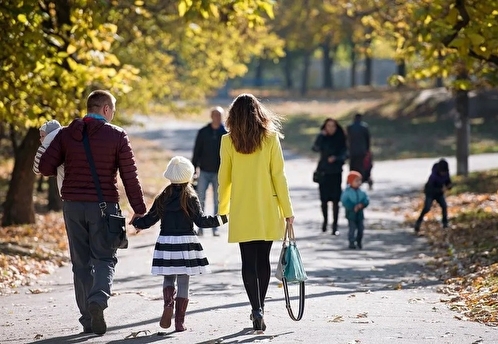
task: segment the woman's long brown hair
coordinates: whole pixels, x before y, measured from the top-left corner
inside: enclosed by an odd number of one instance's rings
[[[345,136],[345,132],[343,128],[336,119],[330,117],[325,119],[320,129],[323,130],[325,129],[328,122],[330,121],[334,123],[336,127],[336,133],[340,134]]]
[[[189,199],[196,196],[195,190],[192,187],[190,183],[185,183],[183,184],[171,184],[166,187],[156,198],[157,202],[157,208],[159,216],[163,216],[165,201],[173,195],[174,188],[180,188],[180,204],[183,211],[189,216],[193,215],[195,212],[194,204],[191,202],[189,202]]]
[[[256,97],[251,94],[240,94],[231,104],[226,122],[229,132],[230,137],[237,152],[245,154],[251,154],[261,147],[263,141],[270,133],[275,132],[281,137],[283,137],[280,131],[281,127],[280,117],[268,110],[260,103]]]

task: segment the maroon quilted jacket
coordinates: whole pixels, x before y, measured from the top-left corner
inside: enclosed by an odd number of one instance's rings
[[[117,184],[117,174],[118,170],[131,206],[136,214],[144,214],[146,210],[142,189],[139,182],[133,153],[126,132],[121,128],[101,120],[89,118],[75,120],[67,127],[61,129],[40,159],[39,168],[40,173],[46,176],[52,176],[57,174],[57,167],[64,162],[65,174],[61,192],[62,199],[70,201],[98,202],[98,198],[82,140],[82,134],[85,123],[86,125],[91,149],[105,202],[119,202],[119,196]]]

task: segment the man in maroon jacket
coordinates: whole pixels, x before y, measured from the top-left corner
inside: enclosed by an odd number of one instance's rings
[[[134,156],[126,132],[121,128],[109,123],[114,118],[116,98],[107,91],[99,90],[91,93],[87,100],[87,114],[84,118],[76,119],[67,127],[61,129],[40,159],[39,168],[40,173],[46,176],[57,175],[57,167],[64,163],[65,173],[61,192],[64,203],[63,212],[68,237],[71,260],[73,265],[74,285],[77,305],[81,313],[79,320],[83,327],[85,333],[94,333],[102,336],[107,329],[103,313],[109,299],[117,260],[116,250],[109,247],[105,240],[103,223],[96,189],[82,140],[85,125],[96,170],[100,183],[104,200],[107,204],[106,212],[116,214],[119,209],[119,196],[117,184],[117,172],[119,172],[127,197],[134,212],[131,222],[146,212],[142,189],[138,179]]]

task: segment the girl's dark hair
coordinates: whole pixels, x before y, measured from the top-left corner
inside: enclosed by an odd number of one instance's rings
[[[344,130],[337,120],[334,119],[329,117],[330,118],[326,118],[320,128],[322,130],[324,130],[326,126],[326,124],[330,121],[334,122],[336,126],[336,133],[343,135],[345,134]]]
[[[264,138],[268,137],[270,133],[275,132],[281,137],[283,137],[280,131],[281,127],[280,117],[268,110],[260,103],[256,97],[251,94],[240,94],[231,104],[226,122],[230,137],[237,152],[245,154],[251,154],[261,147]]]
[[[189,216],[195,213],[194,202],[189,202],[189,199],[196,197],[195,191],[190,183],[184,183],[182,184],[171,184],[166,187],[156,198],[157,204],[156,202],[158,212],[161,217],[164,212],[164,206],[166,201],[170,198],[173,193],[174,189],[180,189],[180,204],[183,211]]]
[[[440,159],[438,163],[438,164],[437,168],[439,172],[449,172],[449,167],[448,162],[444,159]]]

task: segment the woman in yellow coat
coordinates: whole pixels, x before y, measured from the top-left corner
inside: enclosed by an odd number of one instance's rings
[[[278,117],[263,107],[252,94],[241,94],[231,104],[226,123],[229,133],[223,136],[220,149],[221,163],[218,175],[219,185],[219,214],[229,214],[229,233],[228,242],[239,243],[242,261],[242,278],[252,309],[251,317],[254,330],[264,331],[266,327],[263,318],[264,302],[270,279],[271,269],[269,256],[273,241],[282,239],[285,231],[285,222],[293,223],[294,218],[284,168],[284,161],[280,141],[280,123]]]

